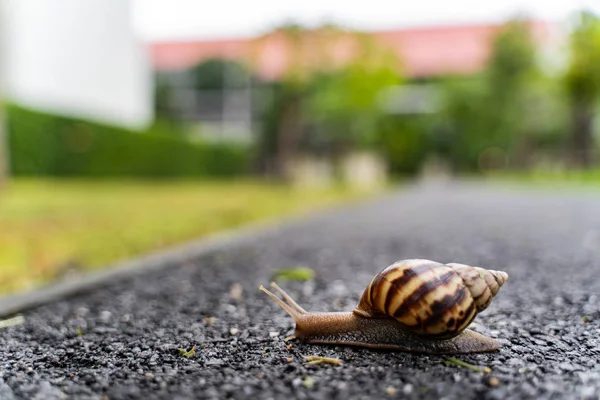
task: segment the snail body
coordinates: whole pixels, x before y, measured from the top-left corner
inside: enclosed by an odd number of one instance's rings
[[[444,264],[428,260],[411,259],[396,262],[377,274],[364,291],[356,308],[351,312],[307,312],[273,282],[271,286],[282,296],[283,300],[262,286],[259,288],[278,303],[297,322],[293,338],[309,343],[348,345],[382,349],[438,354],[483,352],[496,350],[501,347],[498,342],[466,328],[478,313],[486,309],[508,277],[507,273],[454,263]]]

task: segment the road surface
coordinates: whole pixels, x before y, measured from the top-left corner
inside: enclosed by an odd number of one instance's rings
[[[514,189],[464,183],[412,186],[378,199],[325,213],[289,225],[268,236],[111,284],[25,312],[25,324],[0,330],[0,399],[185,399],[189,398],[324,399],[376,398],[519,399],[598,399],[600,392],[600,192],[558,192]],[[370,278],[390,263],[403,258],[426,258],[444,262],[458,262],[506,271],[511,276],[490,307],[476,318],[476,329],[499,340],[504,345],[499,352],[454,357],[479,368],[481,372],[458,364],[449,357],[310,345],[282,340],[293,331],[292,319],[256,288],[269,282],[275,270],[303,265],[315,269],[317,278],[308,282],[284,282],[280,283],[308,310],[352,311]],[[305,356],[318,355],[341,359],[342,365],[306,365]],[[188,350],[196,345],[195,354],[185,358],[178,349]]]

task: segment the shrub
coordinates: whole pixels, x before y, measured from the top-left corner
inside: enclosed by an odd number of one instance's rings
[[[155,127],[148,132],[138,132],[78,119],[34,111],[10,104],[7,108],[9,144],[12,174],[20,176],[41,176],[130,177],[223,177],[239,175],[245,172],[250,156],[249,150],[245,147],[228,144],[202,143],[191,143],[171,132],[163,132]]]

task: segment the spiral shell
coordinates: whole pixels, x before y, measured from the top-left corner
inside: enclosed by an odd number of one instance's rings
[[[412,259],[395,262],[375,276],[363,294],[357,307],[353,312],[358,315],[369,318],[386,317],[394,318],[404,325],[407,330],[421,336],[437,339],[451,338],[458,335],[470,324],[477,314],[487,308],[493,297],[508,278],[505,272],[489,270],[456,263],[443,264],[429,260]]]

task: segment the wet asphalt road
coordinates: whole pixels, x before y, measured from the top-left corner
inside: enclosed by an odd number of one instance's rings
[[[457,399],[485,398],[598,399],[600,392],[600,192],[519,191],[466,184],[415,186],[374,201],[326,213],[286,227],[271,236],[119,282],[115,282],[84,294],[25,312],[25,325],[0,330],[0,399],[126,399],[251,398],[260,399],[438,398]],[[373,275],[387,265],[402,258],[427,258],[444,262],[458,262],[507,271],[511,278],[489,308],[477,317],[475,329],[500,340],[504,347],[496,353],[455,356],[459,360],[491,369],[491,373],[477,372],[448,362],[448,357],[293,343],[291,347],[281,339],[293,331],[292,319],[256,288],[268,283],[274,270],[303,264],[316,270],[315,281],[280,283],[308,310],[351,311]],[[319,355],[342,359],[342,365],[305,365],[304,356]],[[196,345],[195,355],[185,358],[177,348],[189,349]]]

